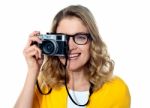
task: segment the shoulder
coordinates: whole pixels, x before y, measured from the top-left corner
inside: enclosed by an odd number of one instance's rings
[[[111,105],[115,105],[111,108],[115,107],[118,108],[129,108],[130,106],[130,93],[127,85],[124,80],[117,76],[113,76],[111,79],[111,80],[108,81],[104,83],[104,84],[99,90],[94,93],[93,94],[93,98],[98,99],[97,101],[101,100],[102,102],[103,100],[103,104],[106,103],[109,105],[109,104]]]
[[[128,90],[128,87],[124,80],[118,76],[113,76],[108,82],[104,83],[103,87],[106,87],[104,86],[109,87],[110,90],[118,91],[123,92]]]
[[[110,95],[112,95],[115,105],[116,106],[123,108],[129,108],[130,106],[131,99],[130,92],[128,86],[123,79],[117,76],[114,76],[111,81],[107,82],[106,85],[110,90]]]
[[[120,100],[130,100],[130,94],[128,86],[123,79],[118,76],[113,76],[112,79],[104,84],[103,87],[107,89],[106,92],[108,90],[111,96],[112,94],[113,98],[119,101]]]

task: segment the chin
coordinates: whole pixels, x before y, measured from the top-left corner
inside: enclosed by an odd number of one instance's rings
[[[70,71],[74,72],[72,71],[77,72],[78,72],[82,70],[84,68],[81,64],[80,66],[76,64],[71,64],[67,66],[67,70]]]
[[[69,71],[78,70],[78,68],[73,66],[67,66],[67,68]]]
[[[70,72],[78,72],[80,70],[76,68],[68,68],[67,70]]]

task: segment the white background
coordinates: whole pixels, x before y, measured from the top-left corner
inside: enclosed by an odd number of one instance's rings
[[[24,83],[26,75],[26,63],[23,56],[22,51],[27,41],[28,36],[33,30],[38,30],[44,33],[50,30],[51,21],[55,14],[61,9],[71,4],[81,4],[88,7],[91,10],[95,17],[101,34],[108,47],[108,50],[112,58],[115,62],[115,68],[114,73],[122,78],[127,84],[130,90],[132,101],[131,108],[150,108],[149,100],[150,96],[150,88],[149,84],[150,80],[149,76],[150,71],[149,67],[150,57],[149,58],[150,52],[150,38],[150,4],[148,0],[101,0],[97,1],[91,0],[53,0],[55,1],[49,0],[0,0],[0,108],[12,108],[17,98],[20,93]]]

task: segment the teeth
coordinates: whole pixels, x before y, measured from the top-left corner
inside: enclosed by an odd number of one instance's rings
[[[79,56],[79,54],[70,54],[69,57],[71,58]]]

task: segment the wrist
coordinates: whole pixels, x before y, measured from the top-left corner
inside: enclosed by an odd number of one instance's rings
[[[36,81],[36,80],[38,76],[39,70],[29,69],[31,70],[28,70],[27,76],[32,80]]]

